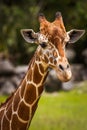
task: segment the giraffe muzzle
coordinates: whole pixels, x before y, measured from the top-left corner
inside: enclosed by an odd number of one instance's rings
[[[63,65],[59,64],[59,65],[56,69],[56,71],[58,79],[62,81],[62,82],[66,82],[70,80],[72,76],[72,75],[71,69],[68,63],[65,68]]]
[[[70,70],[66,71],[68,70],[62,72],[58,70],[55,72],[57,72],[57,76],[60,81],[65,82],[69,81],[70,80],[72,76],[72,72]]]

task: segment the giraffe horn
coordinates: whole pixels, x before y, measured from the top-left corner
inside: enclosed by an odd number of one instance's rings
[[[59,26],[59,23],[63,24],[63,20],[62,17],[61,12],[56,12],[55,17],[54,23],[58,24]]]
[[[62,17],[61,12],[56,12],[55,17],[56,20],[60,19]]]
[[[40,23],[46,21],[47,21],[43,13],[41,13],[38,15],[39,21]]]
[[[62,16],[61,12],[57,11],[59,12],[56,12],[55,17],[55,19],[53,23],[58,26],[60,26],[60,28],[62,28],[66,33],[65,29]]]

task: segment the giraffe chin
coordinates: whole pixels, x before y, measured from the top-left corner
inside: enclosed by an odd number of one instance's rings
[[[62,72],[57,72],[57,76],[59,80],[63,82],[67,82],[72,78],[72,74],[70,70],[69,72],[65,72],[61,73]]]

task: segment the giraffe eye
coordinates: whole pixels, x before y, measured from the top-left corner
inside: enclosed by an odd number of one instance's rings
[[[45,48],[47,46],[46,42],[43,42],[39,44],[42,46],[40,47]]]

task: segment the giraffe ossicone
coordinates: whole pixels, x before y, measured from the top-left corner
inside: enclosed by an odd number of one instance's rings
[[[73,43],[77,41],[83,35],[85,31],[84,30],[80,30],[74,29],[68,32],[66,32],[63,21],[62,16],[60,12],[57,12],[56,15],[55,20],[52,22],[47,21],[44,15],[42,14],[39,15],[40,28],[40,32],[35,33],[32,29],[23,29],[22,28],[21,33],[26,42],[31,43],[36,43],[38,46],[36,51],[34,55],[29,64],[29,67],[27,72],[24,78],[18,88],[13,94],[13,95],[9,97],[5,103],[0,106],[0,130],[28,130],[29,127],[32,119],[34,115],[39,100],[44,88],[44,83],[46,78],[48,74],[49,68],[51,68],[55,70],[57,75],[60,80],[66,82],[70,80],[72,75],[70,66],[67,59],[65,52],[65,47],[67,43]]]

